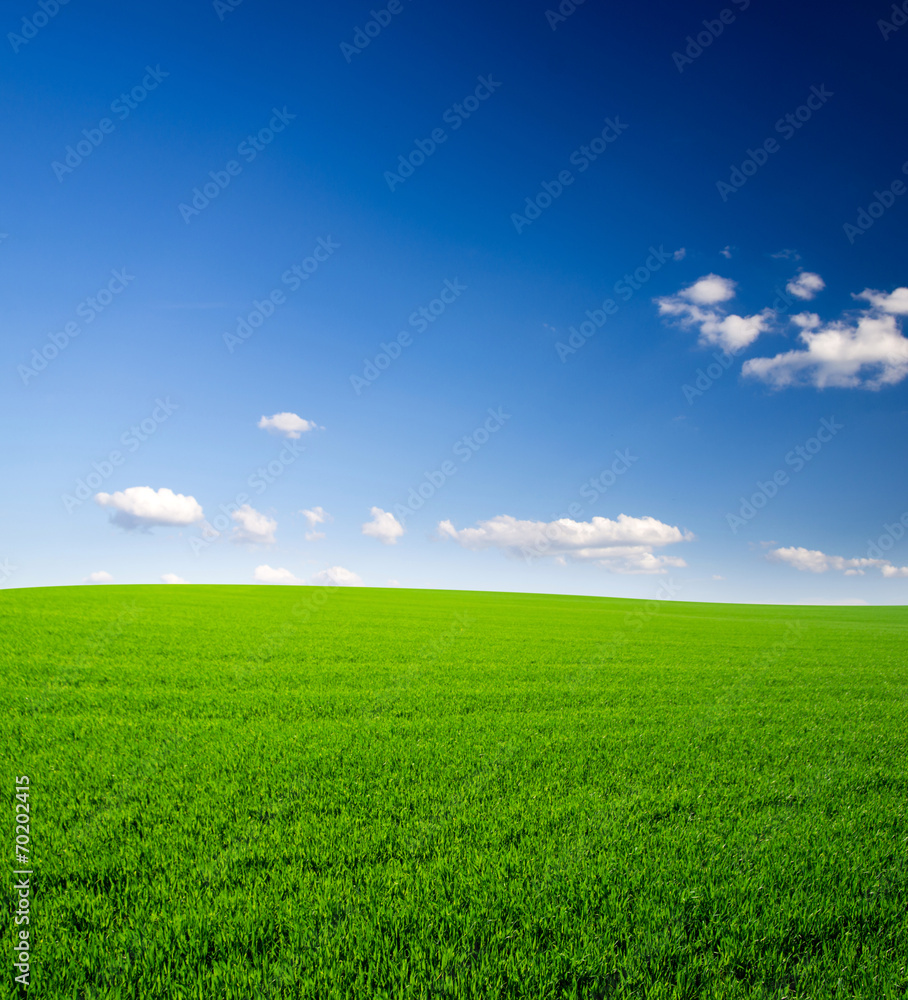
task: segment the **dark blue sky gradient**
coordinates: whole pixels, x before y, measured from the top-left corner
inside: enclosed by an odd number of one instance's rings
[[[288,567],[303,578],[326,565],[344,565],[374,584],[653,596],[659,577],[613,574],[589,563],[520,562],[495,551],[471,552],[433,538],[440,519],[464,528],[500,514],[545,521],[563,514],[585,482],[627,448],[640,460],[582,516],[650,515],[697,536],[670,551],[688,563],[674,573],[687,600],[904,602],[907,580],[806,574],[764,559],[761,540],[855,557],[908,507],[904,453],[908,416],[904,384],[881,390],[793,388],[777,391],[741,376],[739,359],[692,405],[681,390],[713,358],[691,331],[661,320],[654,302],[713,272],[739,282],[733,310],[748,315],[769,306],[799,267],[822,275],[827,289],[808,308],[830,321],[856,306],[852,293],[908,285],[904,241],[908,194],[851,244],[842,230],[908,162],[904,133],[908,26],[884,40],[877,24],[892,5],[855,3],[808,9],[778,2],[728,3],[736,19],[680,74],[672,55],[721,13],[724,4],[607,5],[588,0],[553,31],[545,15],[556,3],[440,4],[408,0],[376,38],[348,63],[341,50],[378,4],[296,5],[245,0],[221,18],[212,3],[134,5],[71,0],[19,51],[0,39],[4,82],[0,261],[8,489],[1,503],[8,534],[0,552],[18,568],[9,586],[73,583],[102,568],[121,582],[151,582],[172,571],[194,582],[250,582],[258,564]],[[278,544],[264,552],[220,543],[197,557],[187,546],[188,531],[121,532],[92,501],[67,514],[60,499],[163,395],[180,408],[102,487],[110,491],[148,484],[195,496],[209,514],[235,497],[250,472],[281,448],[254,425],[262,414],[291,410],[326,427],[305,437],[306,453],[254,505],[279,521]],[[385,546],[359,533],[373,504],[389,510],[499,405],[511,419],[412,519],[397,546]],[[832,414],[845,428],[746,528],[732,534],[725,516]],[[578,353],[562,363],[554,346],[649,256],[651,247],[686,253],[665,262]],[[17,371],[120,267],[136,277],[123,292],[27,386]],[[247,342],[228,353],[222,337],[328,236],[341,245]],[[467,290],[359,396],[349,381],[454,278]],[[574,182],[518,235],[511,216],[567,168]],[[448,139],[392,192],[384,175],[439,126]],[[770,136],[780,149],[726,201],[716,187]],[[233,159],[242,171],[187,224],[178,208]],[[60,181],[52,165],[107,116],[117,127]],[[571,154],[600,133],[608,117],[628,127],[585,172],[571,165]],[[276,107],[296,116],[250,163],[236,153],[243,139],[267,125]],[[123,121],[111,112],[111,102],[143,80],[148,65],[168,74]],[[814,86],[834,95],[789,139],[775,125],[804,102]],[[474,91],[481,76],[501,84],[456,131],[442,117]],[[298,511],[318,504],[335,515],[323,542],[306,543]],[[781,325],[741,353],[742,360],[794,348],[795,329]],[[4,7],[2,32],[16,32],[39,6],[15,1]],[[892,560],[908,565],[908,541]]]

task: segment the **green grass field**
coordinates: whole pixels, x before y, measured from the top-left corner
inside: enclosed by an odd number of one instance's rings
[[[827,998],[908,997],[908,608],[735,606],[485,593],[292,587],[110,586],[0,592],[6,856],[13,870],[15,778],[31,778],[32,982],[28,995],[45,998],[318,998]],[[13,876],[7,876],[3,987],[12,995]]]

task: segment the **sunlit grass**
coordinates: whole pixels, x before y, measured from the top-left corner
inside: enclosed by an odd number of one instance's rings
[[[2,592],[2,712],[10,859],[15,775],[31,776],[35,843],[33,996],[58,998],[319,998],[863,997],[869,1000],[907,996],[908,612],[902,608],[751,607],[481,593],[351,589],[157,586],[19,590]],[[10,956],[12,921],[4,920],[3,947]]]

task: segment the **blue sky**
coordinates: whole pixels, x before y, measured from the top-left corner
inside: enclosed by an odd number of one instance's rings
[[[891,3],[838,5],[833,13],[744,1],[631,8],[582,3],[432,5],[416,0],[311,7],[251,0],[143,5],[45,1],[4,5],[4,188],[0,246],[6,483],[0,577],[6,587],[79,584],[92,578],[120,583],[350,583],[752,602],[903,604],[908,593],[908,499],[904,450],[908,418],[908,276],[903,247],[908,208],[908,146],[902,140],[908,30],[891,23]]]

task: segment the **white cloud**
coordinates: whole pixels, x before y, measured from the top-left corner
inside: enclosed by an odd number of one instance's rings
[[[167,488],[155,490],[147,486],[138,486],[111,494],[103,492],[96,494],[95,500],[100,506],[113,508],[111,522],[126,529],[147,528],[154,526],[185,526],[201,520],[203,516],[203,509],[193,497],[175,493]]]
[[[865,299],[875,308],[889,314],[900,315],[908,315],[908,287],[899,287],[889,294],[868,289],[852,296],[857,299]]]
[[[775,253],[769,255],[776,259],[784,259],[801,260],[801,255],[796,250],[790,249],[783,249]]]
[[[838,387],[877,390],[884,386],[896,384],[908,376],[908,340],[902,333],[898,316],[908,313],[908,288],[900,287],[889,294],[867,290],[854,297],[868,300],[870,306],[859,311],[856,317],[848,317],[825,324],[813,313],[798,314],[792,321],[802,329],[798,337],[806,349],[788,351],[769,358],[755,358],[744,363],[743,375],[757,378],[776,388],[806,385],[818,388]]]
[[[275,542],[274,533],[277,527],[277,521],[255,510],[249,504],[244,504],[231,514],[231,518],[236,524],[231,537],[232,541],[238,543],[261,544],[271,544]]]
[[[179,585],[182,584],[189,584],[186,580],[176,574],[170,573],[166,573],[161,576],[161,581],[165,584]]]
[[[718,581],[722,581],[727,580],[725,579],[727,578],[722,575],[718,574],[714,574],[711,579]]]
[[[392,513],[385,511],[378,507],[374,506],[369,509],[373,520],[362,524],[362,533],[377,539],[385,544],[396,544],[397,539],[405,533],[405,529]]]
[[[312,529],[318,524],[322,524],[333,519],[321,506],[317,506],[310,509],[305,509],[300,511],[304,516]]]
[[[717,345],[729,352],[735,352],[747,346],[768,329],[774,316],[773,311],[766,309],[757,315],[747,316],[726,313],[720,304],[734,297],[736,285],[734,281],[715,274],[709,274],[672,296],[656,299],[660,315],[676,317],[683,327],[697,326],[700,330],[700,345]]]
[[[797,298],[804,300],[812,299],[825,288],[825,283],[820,275],[812,272],[801,271],[785,285],[787,292]]]
[[[819,550],[808,550],[802,547],[790,547],[776,549],[766,555],[772,561],[785,562],[798,570],[819,573],[827,571],[829,567],[827,556]]]
[[[83,582],[89,584],[103,584],[113,582],[113,576],[109,573],[105,571],[97,571],[90,574],[85,578]]]
[[[730,259],[732,256],[732,250],[730,246],[726,246],[721,250],[719,251],[721,255],[723,255],[726,259]]]
[[[311,581],[312,585],[325,586],[362,586],[362,580],[357,574],[340,566],[334,566],[318,572],[312,576]]]
[[[315,573],[308,582],[314,586],[362,586],[362,580],[357,574],[341,566],[333,566]],[[296,576],[286,568],[273,568],[266,564],[257,567],[254,572],[254,578],[256,582],[274,585],[305,585],[307,581]]]
[[[821,325],[821,320],[818,314],[805,311],[791,316],[790,319],[792,323],[802,329],[813,330]]]
[[[758,338],[760,334],[767,331],[774,315],[771,310],[766,309],[759,314],[748,316],[733,314],[722,317],[708,317],[701,322],[701,343],[714,344],[731,353],[745,348]]]
[[[332,516],[325,511],[322,507],[317,506],[311,509],[305,509],[298,512],[304,515],[311,529],[314,529],[318,525],[333,520]],[[315,541],[326,537],[324,532],[312,530],[305,533],[306,541]]]
[[[884,577],[908,577],[908,567],[896,567],[887,560],[870,558],[846,558],[839,556],[828,555],[818,550],[809,550],[803,547],[785,547],[768,552],[766,558],[772,561],[783,562],[798,570],[819,574],[830,570],[839,571],[849,576],[864,575],[867,568],[878,568]]]
[[[500,515],[478,523],[478,527],[456,530],[450,520],[440,522],[438,528],[441,538],[451,538],[467,549],[499,548],[509,555],[527,557],[550,556],[561,562],[566,558],[579,561],[593,561],[612,572],[621,573],[664,573],[668,567],[682,567],[687,564],[681,558],[654,554],[653,549],[693,539],[692,534],[648,516],[638,518],[620,514],[616,520],[595,516],[588,522],[580,522],[565,518],[550,522],[519,520],[509,515]]]
[[[698,305],[713,305],[732,299],[735,294],[736,282],[712,273],[701,278],[691,286],[677,293],[677,297]]]
[[[256,567],[254,574],[254,580],[259,583],[279,585],[301,585],[304,581],[298,578],[288,570],[284,568],[273,568],[266,564]]]
[[[673,252],[673,259],[676,261],[680,261],[685,258],[687,253],[686,248],[683,247]]]
[[[396,588],[401,586],[400,582],[397,580],[389,577],[388,581],[387,586]]]
[[[262,416],[257,426],[272,433],[279,434],[290,439],[298,439],[302,434],[317,428],[317,424],[290,412],[281,412],[268,417]]]

